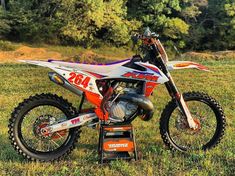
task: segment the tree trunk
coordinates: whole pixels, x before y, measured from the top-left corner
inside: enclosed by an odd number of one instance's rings
[[[5,0],[1,0],[1,4],[3,9],[6,10],[6,7]]]

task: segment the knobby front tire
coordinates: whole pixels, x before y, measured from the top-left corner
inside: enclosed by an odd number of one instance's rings
[[[226,122],[224,112],[221,106],[215,99],[211,97],[207,94],[200,92],[189,92],[183,94],[184,99],[195,121],[200,124],[200,128],[196,131],[190,129],[183,119],[185,119],[178,109],[176,102],[173,100],[168,103],[163,111],[161,115],[160,122],[160,131],[162,139],[166,146],[173,150],[178,150],[184,152],[192,150],[207,150],[214,147],[219,144],[224,134],[225,130]]]
[[[15,108],[11,115],[11,117],[9,120],[9,138],[15,150],[21,155],[30,160],[35,161],[40,161],[44,162],[59,160],[70,154],[75,147],[75,144],[80,136],[80,128],[76,128],[70,129],[66,131],[59,132],[55,134],[49,138],[41,136],[37,134],[38,130],[38,126],[44,127],[46,123],[47,126],[49,121],[52,117],[51,114],[60,112],[61,118],[68,119],[73,118],[76,114],[76,109],[66,100],[56,95],[52,94],[37,94],[26,99]],[[42,113],[45,108],[47,108],[45,114]],[[27,123],[26,127],[23,126]],[[51,108],[54,111],[50,111]],[[35,110],[39,109],[38,112]],[[49,141],[51,143],[49,146]]]

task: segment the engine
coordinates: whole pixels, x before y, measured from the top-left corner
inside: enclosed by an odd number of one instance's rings
[[[134,83],[128,83],[120,82],[118,87],[115,90],[114,94],[113,94],[111,99],[107,102],[106,109],[108,111],[109,115],[109,120],[112,122],[123,122],[131,117],[137,112],[138,108],[138,104],[135,103],[127,99],[123,98],[126,95],[130,93],[135,94],[139,93],[138,92],[139,87],[138,84]]]
[[[128,119],[137,111],[138,107],[139,106],[135,104],[127,101],[124,101],[120,100],[122,101],[118,101],[111,103],[113,102],[109,102],[110,106],[109,111],[108,109],[109,115],[109,117],[110,121],[117,122],[122,122]]]
[[[116,84],[108,83],[110,84],[112,88],[111,92],[108,91],[107,86],[108,88],[107,83],[99,83],[100,86],[99,89],[103,96],[104,96],[103,101],[103,107],[109,114],[109,121],[113,123],[118,122],[124,122],[129,120],[133,120],[137,115],[142,115],[141,119],[146,121],[150,119],[153,115],[154,108],[152,103],[148,98],[143,95],[142,90],[143,86],[143,82],[113,82]],[[102,85],[107,85],[105,86]]]

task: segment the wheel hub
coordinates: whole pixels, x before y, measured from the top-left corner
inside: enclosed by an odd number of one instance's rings
[[[33,127],[33,129],[35,136],[40,138],[44,140],[47,139],[45,140],[51,139],[51,134],[47,132],[44,128],[48,126],[50,123],[50,118],[52,118],[52,116],[48,115],[43,115],[39,117],[35,120]]]
[[[35,128],[33,129],[35,136],[36,136],[43,140],[51,140],[58,139],[66,135],[68,131],[66,128],[66,130],[62,130],[54,133],[51,133],[44,128],[47,127],[47,126],[52,124],[53,121],[54,123],[54,117],[53,117],[50,115],[43,115],[39,117],[35,120],[33,127]]]
[[[176,121],[175,125],[178,130],[183,130],[190,129],[190,130],[195,132],[199,132],[201,128],[201,124],[199,119],[197,118],[195,118],[193,119],[196,124],[196,128],[194,129],[190,128],[188,124],[187,119],[181,116],[177,118]]]
[[[183,130],[189,128],[189,126],[187,122],[187,119],[185,117],[179,116],[176,120],[175,125],[178,130]]]

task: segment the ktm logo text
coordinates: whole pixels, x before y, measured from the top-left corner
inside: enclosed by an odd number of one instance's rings
[[[157,81],[158,80],[158,76],[151,75],[138,73],[128,72],[123,75],[122,76],[124,77],[137,79],[141,79],[151,81]]]
[[[128,144],[126,143],[122,144],[108,144],[109,148],[117,148],[128,147]]]

